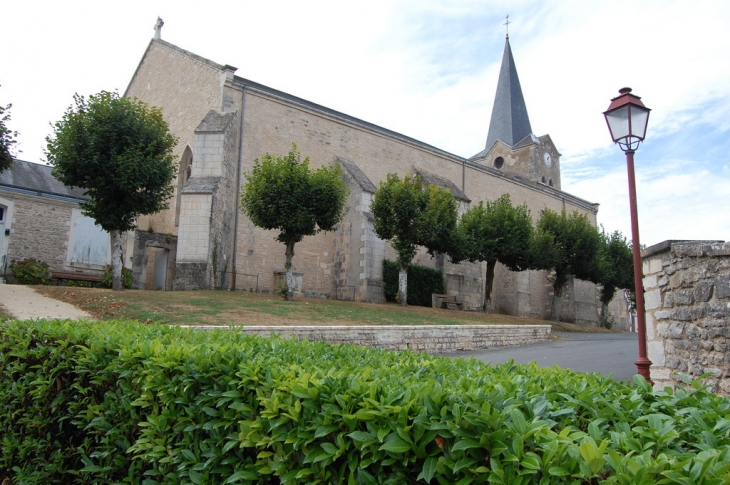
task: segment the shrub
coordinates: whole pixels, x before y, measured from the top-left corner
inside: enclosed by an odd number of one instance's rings
[[[444,294],[443,274],[441,271],[423,266],[412,264],[408,267],[407,301],[409,305],[425,306],[430,307],[432,304],[432,293],[440,294]],[[387,301],[395,301],[398,294],[398,285],[399,263],[384,259],[383,265],[384,294]]]
[[[537,483],[726,483],[730,478],[730,401],[707,392],[698,382],[686,389],[655,391],[639,376],[634,386],[596,375],[509,363],[493,367],[473,360],[455,360],[427,355],[250,336],[233,331],[199,331],[127,322],[36,321],[10,322],[0,327],[0,477],[8,477],[15,483],[239,483],[254,484],[303,483],[436,483],[440,484]]]
[[[111,288],[113,280],[112,267],[108,264],[104,272],[101,276],[100,286],[104,288]],[[123,288],[127,289],[131,288],[133,283],[132,270],[123,266],[122,271],[122,282]]]
[[[33,258],[26,258],[20,261],[13,260],[9,266],[10,271],[14,277],[17,284],[32,285],[49,284],[51,280],[51,272],[47,263]]]

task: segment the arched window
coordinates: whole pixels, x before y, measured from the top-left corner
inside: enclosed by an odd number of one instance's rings
[[[178,184],[175,219],[175,226],[179,225],[181,197],[182,190],[184,186],[192,176],[193,158],[193,153],[189,146],[186,146],[180,161],[178,180]]]

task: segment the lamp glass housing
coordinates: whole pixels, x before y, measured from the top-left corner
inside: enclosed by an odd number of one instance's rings
[[[604,115],[614,142],[619,144],[623,151],[634,151],[645,138],[650,109],[646,108],[637,96],[630,94],[630,89],[624,87],[619,97],[613,99],[611,105]]]

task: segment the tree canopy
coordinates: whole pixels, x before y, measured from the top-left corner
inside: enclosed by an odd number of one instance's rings
[[[285,245],[287,287],[285,296],[288,301],[293,298],[293,284],[292,261],[294,254],[294,245],[307,236],[313,235],[321,231],[330,231],[341,221],[345,213],[345,203],[348,192],[343,180],[340,165],[324,166],[314,170],[309,169],[309,156],[301,161],[296,145],[292,143],[292,148],[288,154],[283,157],[267,153],[255,160],[253,170],[245,174],[247,181],[242,187],[241,200],[242,210],[256,226],[269,230],[279,230],[276,240]]]
[[[496,263],[500,262],[513,271],[521,271],[528,268],[530,260],[530,253],[533,228],[529,210],[525,204],[517,207],[513,206],[509,194],[505,194],[494,201],[481,202],[461,215],[459,229],[461,235],[462,257],[472,262],[483,261],[487,263],[483,310],[491,313],[492,309],[491,297]]]
[[[415,255],[419,246],[424,246],[432,256],[435,252],[450,253],[454,246],[454,238],[458,215],[456,200],[448,189],[441,189],[433,185],[424,185],[420,176],[408,174],[401,180],[396,174],[390,173],[375,192],[371,206],[374,219],[374,231],[381,239],[388,240],[397,253],[400,266],[399,281],[399,298],[401,306],[407,305],[407,267]]]
[[[54,124],[53,135],[46,138],[47,144],[46,156],[53,167],[53,175],[64,184],[82,188],[90,199],[80,204],[84,214],[94,219],[98,225],[110,233],[112,246],[113,289],[122,290],[121,232],[134,230],[137,216],[155,213],[168,208],[168,200],[173,194],[172,181],[176,173],[172,151],[178,140],[171,134],[159,108],[149,106],[139,100],[120,97],[117,92],[103,91],[86,99],[78,94],[74,95],[74,104],[67,109],[61,120]]]
[[[600,293],[600,299],[602,306],[600,320],[602,326],[608,326],[608,306],[619,288],[634,290],[634,271],[632,247],[618,230],[608,234],[602,227],[600,233],[599,261],[600,268],[598,282],[602,287]]]
[[[599,256],[600,236],[596,227],[592,225],[585,214],[580,214],[575,211],[568,215],[564,209],[560,214],[548,209],[544,209],[537,224],[537,230],[539,234],[537,246],[541,252],[533,261],[533,266],[537,269],[553,270],[554,274],[551,280],[554,292],[552,307],[552,319],[558,322],[562,300],[562,292],[565,284],[571,276],[580,279],[598,283],[600,271]]]
[[[0,173],[7,169],[11,166],[14,157],[13,152],[13,147],[17,142],[17,132],[10,130],[7,125],[11,118],[9,111],[13,104],[9,104],[4,107],[0,104]]]

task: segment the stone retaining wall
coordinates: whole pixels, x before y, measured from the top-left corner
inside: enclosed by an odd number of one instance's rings
[[[295,335],[299,340],[322,341],[334,344],[354,344],[366,347],[373,347],[391,350],[406,350],[436,352],[450,352],[460,350],[476,350],[494,347],[512,346],[540,342],[548,339],[552,328],[548,325],[467,325],[459,326],[439,325],[437,326],[250,326],[238,327],[239,331],[268,336],[273,333],[288,337]],[[217,326],[196,326],[192,328],[204,330],[221,329]]]
[[[730,396],[730,243],[699,241],[665,241],[642,252],[643,259],[648,357],[653,363],[650,374],[658,389],[668,385],[673,387],[680,382],[677,372],[695,378],[705,374],[712,374],[705,382],[715,393]]]

